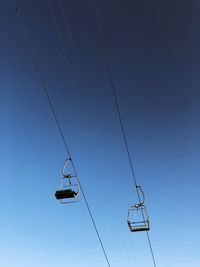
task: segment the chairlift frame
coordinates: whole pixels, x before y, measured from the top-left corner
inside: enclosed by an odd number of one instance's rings
[[[148,214],[145,204],[144,206],[145,197],[144,193],[140,185],[136,185],[136,188],[139,196],[139,192],[138,190],[139,188],[142,195],[142,202],[140,199],[140,197],[139,197],[140,203],[136,204],[133,206],[129,207],[128,212],[128,214],[127,223],[130,231],[132,232],[149,231],[150,229],[150,223]],[[137,214],[139,211],[141,214],[142,220],[132,220],[136,217],[135,214]],[[131,214],[133,214],[133,215],[131,218]],[[133,217],[133,219],[132,218]]]
[[[65,173],[66,166],[67,167],[71,161],[71,158],[67,158],[63,167],[62,171],[62,175],[60,185],[59,191],[58,189],[55,194],[56,199],[60,200],[60,203],[63,204],[67,204],[74,203],[79,201],[80,187],[79,179],[77,175],[75,174],[73,174]],[[67,181],[67,184],[64,184],[65,180]]]
[[[136,204],[137,205],[131,206],[128,210],[128,216],[127,223],[130,231],[132,232],[149,231],[150,229],[150,223],[149,218],[146,207],[144,204],[140,205]],[[138,212],[140,212],[143,218],[143,220],[137,220],[135,221],[131,220],[131,214],[132,212],[133,216]]]

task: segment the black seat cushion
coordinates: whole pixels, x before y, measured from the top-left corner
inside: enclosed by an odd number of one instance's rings
[[[78,194],[74,191],[70,189],[66,189],[64,190],[60,190],[56,191],[55,196],[57,199],[73,198]]]

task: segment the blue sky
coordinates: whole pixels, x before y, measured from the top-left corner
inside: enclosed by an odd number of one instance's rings
[[[199,53],[200,38],[199,5],[196,1],[170,1],[136,2],[128,1],[97,1],[98,8],[103,18],[103,26],[122,115],[138,182],[144,189],[151,222],[150,234],[158,267],[165,266],[197,267],[200,263],[198,254],[200,245],[199,226],[199,167],[200,145],[199,102],[200,98]],[[2,267],[45,267],[66,266],[74,267],[107,266],[82,197],[79,203],[69,206],[61,206],[54,197],[54,192],[59,186],[62,166],[66,157],[66,152],[28,52],[24,36],[15,12],[10,2],[2,0],[1,5],[1,74],[0,78],[1,96],[0,210],[0,262]],[[67,69],[58,43],[46,1],[30,1],[18,0],[18,4],[31,38],[45,80],[84,189],[108,254],[111,265],[116,267],[125,266],[149,267],[153,265],[144,233],[130,234],[126,223],[128,207],[138,201],[133,184],[110,86],[105,68],[103,55],[90,1],[65,1],[64,5],[67,13],[86,84],[84,87],[83,82],[69,43],[69,37],[65,34],[62,16],[56,1],[52,2],[71,67]],[[72,81],[69,70],[71,70],[76,80],[76,87]]]

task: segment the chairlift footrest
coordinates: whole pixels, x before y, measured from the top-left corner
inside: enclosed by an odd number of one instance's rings
[[[144,231],[148,231],[151,229],[148,227],[133,227],[132,229],[131,227],[131,232],[139,232]]]

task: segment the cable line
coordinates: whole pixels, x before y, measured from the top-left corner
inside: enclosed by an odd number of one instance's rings
[[[134,171],[133,164],[130,154],[130,152],[125,131],[121,114],[117,97],[116,91],[112,74],[111,69],[111,64],[110,64],[108,55],[107,51],[103,32],[102,28],[97,9],[96,1],[94,0],[90,0],[92,1],[92,5],[97,23],[98,26],[98,30],[100,37],[102,48],[105,60],[105,63],[113,93],[114,99],[115,104],[120,124],[124,141],[125,146],[131,171],[134,184],[135,185],[139,203],[141,203],[140,195],[139,193],[138,186]],[[155,257],[154,254],[149,234],[146,232],[148,242],[153,262],[154,266],[155,267],[156,267]],[[144,220],[144,214],[142,211],[143,218]]]
[[[70,25],[67,13],[65,10],[63,3],[63,0],[59,0],[58,2],[60,7],[64,22],[65,27],[65,31],[66,33],[69,37],[69,39],[73,54],[82,77],[82,82],[83,82],[82,86],[84,86],[86,90],[87,88],[87,84],[86,79],[84,74],[83,69],[81,65],[79,55],[76,48],[75,44],[74,39]],[[49,7],[51,12],[52,19],[55,27],[55,29],[57,32],[58,40],[61,45],[62,45],[61,49],[63,52],[64,48],[65,50],[63,41],[58,30],[58,25],[57,25],[55,13],[52,7],[51,0],[48,0]],[[121,243],[123,243],[122,247],[123,247],[126,252],[126,254],[128,257],[129,259],[129,255],[124,243],[123,242],[121,238]],[[63,53],[63,57],[66,61],[66,56],[65,58],[66,53]],[[137,260],[135,258],[136,262],[137,266],[138,266]],[[60,202],[63,203],[70,203],[68,202]],[[75,202],[77,201],[76,199]],[[130,261],[129,264],[130,266]]]
[[[63,40],[61,36],[60,32],[58,28],[58,23],[57,25],[56,19],[51,2],[50,0],[47,0],[49,9],[50,11],[51,17],[56,33],[59,45],[62,52],[65,64],[66,69],[69,70],[72,81],[75,88],[77,88],[77,84],[73,73],[72,69],[70,68],[69,57],[65,49],[64,41]]]
[[[86,79],[84,75],[83,69],[81,65],[79,56],[77,50],[75,46],[75,44],[71,29],[67,16],[65,9],[64,10],[63,0],[59,0],[58,2],[61,10],[64,21],[66,32],[68,34],[72,50],[78,66],[79,70],[81,74],[84,85],[84,87],[87,87]]]
[[[50,97],[48,92],[48,88],[44,80],[43,76],[41,72],[34,52],[32,43],[30,37],[26,28],[20,11],[17,5],[17,4],[16,0],[12,0],[12,3],[16,12],[21,26],[24,33],[27,44],[28,49],[31,55],[31,57],[40,81],[50,107],[58,128],[65,148],[69,158],[71,161],[74,172],[77,176],[77,172],[73,161],[71,157],[71,154],[68,147],[61,127],[56,113],[54,108]],[[86,206],[91,220],[99,242],[108,267],[111,267],[103,242],[92,213],[81,183],[79,182],[80,183],[80,187]]]
[[[81,65],[79,55],[76,48],[75,44],[74,39],[70,25],[67,13],[65,10],[63,3],[63,0],[58,0],[60,7],[64,21],[64,22],[66,33],[69,37],[69,39],[74,56],[75,59],[80,72],[82,77],[82,82],[83,82],[82,86],[84,86],[86,90],[87,88],[87,84],[86,79],[84,74],[83,69]],[[56,24],[55,13],[52,7],[50,7],[51,11],[53,14],[53,20],[54,20]],[[122,245],[124,246],[122,246],[126,252],[126,253],[128,256],[128,252],[125,246],[125,244]],[[138,266],[137,260],[135,255],[134,255],[136,262],[136,266]],[[48,3],[52,6],[50,0],[48,0]],[[57,24],[55,28],[55,29],[58,28]],[[59,36],[59,32],[58,31],[57,36]],[[122,239],[121,238],[121,243],[123,243]],[[64,57],[65,59],[65,55],[63,55]],[[60,37],[59,39],[61,39]],[[63,48],[62,49],[63,51]],[[129,237],[130,239],[130,236]],[[129,259],[129,256],[128,257]],[[129,264],[130,266],[130,263]]]

